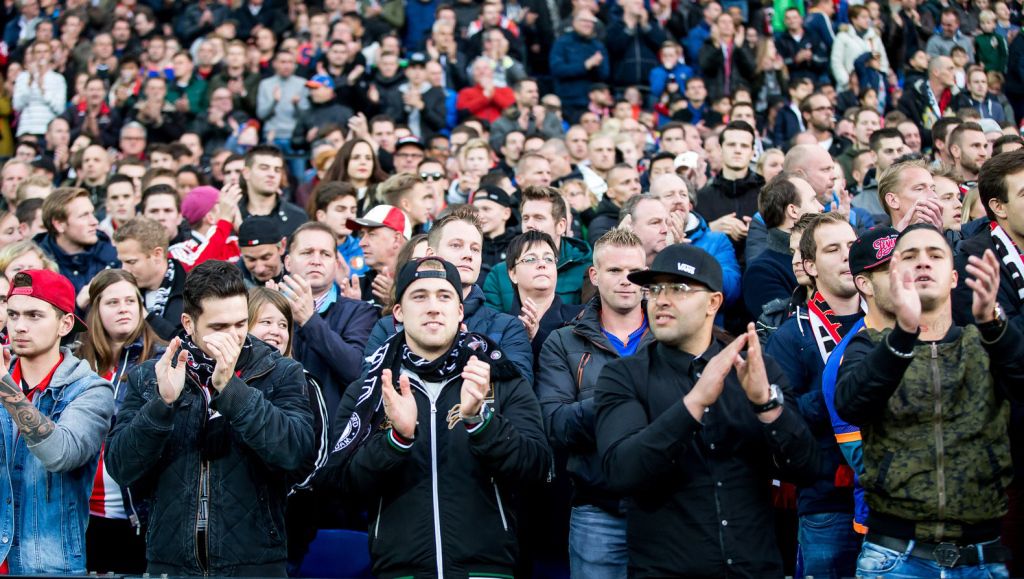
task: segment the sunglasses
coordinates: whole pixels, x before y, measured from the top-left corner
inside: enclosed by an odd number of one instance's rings
[[[434,172],[430,173],[426,172],[421,172],[420,175],[421,179],[425,181],[439,181],[443,178],[443,174],[440,172]]]

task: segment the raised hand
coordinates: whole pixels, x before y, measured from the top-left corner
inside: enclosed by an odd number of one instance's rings
[[[282,294],[288,301],[291,307],[292,313],[295,320],[300,326],[304,326],[315,313],[314,299],[310,285],[302,276],[296,275],[285,275],[282,280],[281,284],[282,288]]]
[[[702,422],[704,409],[714,404],[720,396],[724,388],[724,381],[733,368],[735,359],[748,340],[748,334],[743,334],[735,339],[732,343],[724,348],[707,363],[698,380],[682,400],[694,419]]]
[[[680,214],[674,212],[669,215],[668,223],[669,235],[668,244],[686,243],[690,243],[691,240],[688,239],[685,232],[685,222]]]
[[[539,328],[540,315],[537,307],[534,301],[529,298],[525,298],[522,305],[521,313],[518,317],[525,327],[529,335],[531,341],[535,338]]]
[[[460,413],[461,417],[471,417],[479,414],[483,402],[490,391],[490,364],[479,360],[476,356],[471,356],[462,372],[463,383],[461,393]]]
[[[982,257],[969,256],[966,270],[970,277],[964,282],[973,290],[972,313],[977,323],[986,323],[992,321],[995,317],[995,310],[1000,281],[1000,267],[999,262],[992,250],[986,250]]]
[[[394,281],[391,275],[389,268],[385,267],[374,279],[371,285],[373,296],[382,304],[388,304],[391,299],[391,291]]]
[[[917,333],[919,329],[922,309],[920,298],[915,285],[912,266],[904,266],[898,253],[894,252],[890,262],[890,297],[900,328],[911,333]]]
[[[911,225],[919,223],[927,223],[933,225],[941,231],[943,228],[942,207],[936,198],[928,197],[916,201],[909,212],[894,226],[898,231],[902,231]]]
[[[229,381],[234,374],[237,361],[241,351],[241,345],[229,334],[222,332],[215,332],[204,337],[204,342],[216,362],[212,378],[212,383],[215,389],[219,392],[223,391]]]
[[[180,338],[176,337],[171,340],[164,353],[154,366],[158,384],[158,390],[161,397],[166,404],[173,404],[179,397],[184,387],[188,354],[185,350],[179,350],[181,343]],[[176,359],[176,365],[172,367],[172,360]]]
[[[741,384],[749,400],[755,404],[766,404],[770,397],[770,385],[765,367],[760,343],[753,323],[748,323],[746,335],[746,359],[737,354],[734,360],[734,365]]]
[[[412,440],[415,435],[418,414],[416,401],[411,389],[409,378],[404,375],[400,376],[399,381],[400,390],[395,389],[392,379],[392,371],[385,368],[382,372],[382,396],[385,413],[395,431],[405,439]]]

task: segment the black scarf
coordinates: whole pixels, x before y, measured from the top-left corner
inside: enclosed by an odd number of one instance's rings
[[[179,336],[181,340],[181,346],[188,354],[186,365],[187,376],[204,390],[208,398],[213,389],[212,376],[217,361],[210,357],[193,341],[192,336],[183,331]],[[251,353],[253,344],[251,336],[247,335],[236,363],[236,369],[246,366]]]
[[[429,362],[414,354],[408,349],[404,330],[391,337],[367,359],[370,366],[363,380],[354,410],[347,424],[337,437],[330,459],[331,468],[339,466],[348,460],[362,444],[369,440],[373,433],[388,428],[388,421],[383,408],[381,385],[382,371],[391,368],[394,386],[398,388],[397,379],[403,365],[414,372],[413,381],[420,380],[442,382],[458,379],[470,357],[474,356],[491,364],[492,395],[495,382],[518,376],[519,372],[499,349],[497,345],[484,335],[464,332],[459,333],[450,349],[436,360]]]

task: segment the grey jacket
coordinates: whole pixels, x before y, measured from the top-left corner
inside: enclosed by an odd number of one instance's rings
[[[294,75],[284,79],[276,75],[262,80],[259,85],[257,100],[257,117],[263,122],[262,133],[265,138],[269,138],[272,132],[275,138],[290,139],[294,130],[299,114],[308,110],[310,106],[305,78]],[[281,90],[281,98],[277,102],[274,98],[274,92],[279,86]],[[298,103],[293,103],[294,97],[298,97]]]

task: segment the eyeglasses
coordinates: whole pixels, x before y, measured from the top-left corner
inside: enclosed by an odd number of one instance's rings
[[[420,178],[425,181],[439,181],[443,178],[443,174],[440,172],[434,172],[430,173],[426,172],[420,172]]]
[[[672,298],[689,295],[694,293],[711,291],[707,288],[691,286],[685,283],[672,283],[670,284],[664,283],[662,284],[654,284],[648,285],[643,288],[647,293],[656,298],[659,297],[662,293],[667,292],[667,295]]]
[[[525,264],[531,266],[533,266],[542,261],[545,264],[549,266],[555,264],[556,260],[550,256],[538,257],[532,256],[520,259],[515,263],[520,264]]]

